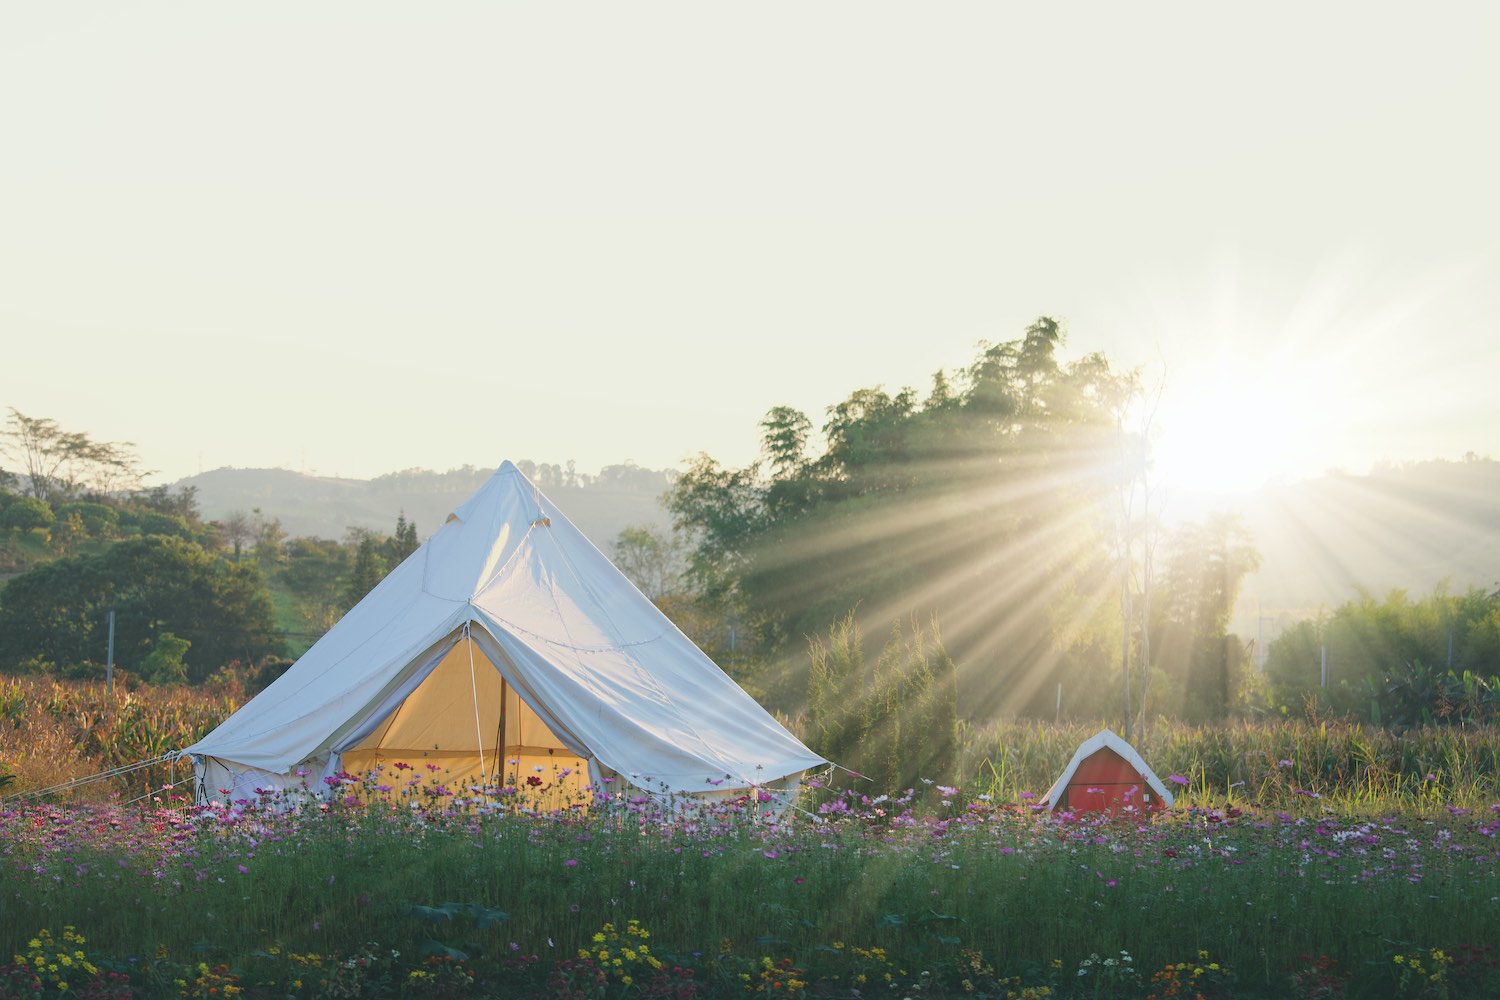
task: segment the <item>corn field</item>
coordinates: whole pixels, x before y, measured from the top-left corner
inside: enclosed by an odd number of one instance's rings
[[[1247,721],[1200,727],[1159,720],[1133,743],[1159,777],[1179,776],[1172,790],[1196,802],[1254,802],[1267,809],[1320,801],[1344,809],[1486,804],[1500,798],[1500,728],[1451,726],[1398,731],[1341,721]],[[103,684],[30,677],[0,678],[0,782],[5,796],[31,791],[154,757],[197,741],[245,701],[244,688],[233,678],[200,687],[141,688],[109,695]],[[1013,802],[1041,795],[1059,775],[1080,743],[1102,728],[1100,724],[1005,721],[982,725],[960,724],[956,777],[967,793]],[[165,766],[83,789],[73,794],[94,799],[115,794],[130,799],[171,778]],[[895,790],[870,788],[871,796]]]
[[[134,762],[149,759],[194,742],[217,725],[243,701],[243,693],[237,681],[202,687],[147,688],[110,694],[103,683],[63,681],[31,677],[0,678],[0,779],[10,776],[3,793],[8,795],[44,788]],[[89,797],[111,794],[133,797],[168,778],[165,767],[89,787]]]

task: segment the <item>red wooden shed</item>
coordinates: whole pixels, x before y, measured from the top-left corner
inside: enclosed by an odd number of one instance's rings
[[[1078,748],[1066,769],[1042,800],[1042,805],[1051,810],[1063,809],[1077,813],[1105,811],[1116,814],[1131,808],[1138,813],[1149,813],[1171,807],[1173,796],[1131,745],[1107,728],[1087,740]]]

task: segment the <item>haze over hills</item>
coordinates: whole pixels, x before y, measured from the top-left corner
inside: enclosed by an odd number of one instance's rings
[[[1500,462],[1472,456],[1460,461],[1436,460],[1378,467],[1366,475],[1334,474],[1225,498],[1211,504],[1202,497],[1182,497],[1180,516],[1199,517],[1214,507],[1240,515],[1262,557],[1262,568],[1245,581],[1234,628],[1241,636],[1271,638],[1294,619],[1358,598],[1361,588],[1379,599],[1395,588],[1422,595],[1445,583],[1456,594],[1473,587],[1490,590],[1500,587]]]
[[[1262,568],[1246,580],[1233,628],[1243,636],[1267,640],[1295,619],[1358,597],[1360,587],[1379,597],[1396,588],[1424,594],[1445,581],[1453,591],[1500,586],[1500,462],[1474,457],[1461,461],[1433,461],[1378,468],[1368,475],[1331,475],[1227,497],[1170,496],[1168,514],[1176,520],[1200,518],[1216,508],[1240,515],[1262,556]],[[399,512],[415,522],[424,540],[493,472],[488,468],[466,467],[441,473],[413,469],[366,480],[319,477],[281,469],[218,469],[184,479],[174,486],[196,486],[203,517],[218,520],[235,510],[279,518],[289,534],[341,539],[352,526],[390,533]],[[576,475],[558,466],[522,466],[599,548],[607,550],[622,528],[644,523],[667,528],[671,520],[659,502],[676,472],[623,465],[606,467],[597,475]]]
[[[493,469],[467,466],[441,473],[416,468],[365,480],[314,476],[283,469],[216,469],[180,480],[173,487],[196,487],[201,515],[208,520],[220,520],[236,511],[278,519],[289,535],[342,539],[352,527],[391,533],[400,514],[416,524],[419,537],[424,540],[443,524],[449,514],[493,474]],[[559,466],[517,463],[599,548],[606,551],[623,528],[646,523],[666,527],[670,521],[659,500],[675,476],[675,471],[643,469],[630,463],[606,467],[596,475],[580,475]]]

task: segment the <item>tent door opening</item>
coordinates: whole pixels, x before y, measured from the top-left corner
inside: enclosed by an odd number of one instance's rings
[[[376,776],[365,784],[372,798],[388,797],[394,801],[425,800],[450,796],[470,797],[481,785],[498,804],[509,800],[529,808],[554,809],[591,801],[587,763],[564,745],[508,682],[480,645],[466,633],[442,657],[425,679],[359,742],[342,750],[342,769],[360,778]],[[390,792],[374,791],[383,786]]]

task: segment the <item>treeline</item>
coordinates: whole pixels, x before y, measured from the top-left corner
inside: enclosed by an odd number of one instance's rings
[[[1416,599],[1398,589],[1379,599],[1368,593],[1288,629],[1268,646],[1266,663],[1267,701],[1272,712],[1318,711],[1389,726],[1464,725],[1500,723],[1500,593],[1473,588],[1459,595],[1440,588]]]
[[[583,489],[599,489],[630,492],[660,493],[669,477],[668,473],[641,467],[629,461],[604,467],[596,474],[580,471],[573,460],[562,463],[540,463],[527,459],[519,459],[514,464],[542,490]],[[410,468],[371,479],[371,486],[379,490],[398,491],[471,492],[478,489],[493,473],[493,469],[467,465],[444,472]]]
[[[940,623],[944,650],[958,665],[957,689],[965,718],[1002,715],[1109,717],[1164,711],[1204,721],[1223,717],[1245,701],[1249,659],[1242,642],[1226,633],[1241,582],[1259,563],[1253,542],[1235,520],[1223,516],[1167,533],[1153,517],[1145,395],[1138,373],[1116,370],[1101,353],[1063,362],[1061,325],[1043,316],[1014,341],[983,346],[969,367],[936,373],[928,390],[864,388],[828,408],[820,428],[795,408],[775,407],[761,420],[762,455],[748,467],[730,468],[703,454],[680,475],[666,499],[678,530],[693,541],[685,576],[690,588],[725,620],[734,621],[749,683],[775,704],[796,705],[805,692],[809,642],[836,641],[846,615],[874,635],[907,620]]]
[[[287,537],[278,520],[253,511],[206,522],[200,515],[196,488],[142,487],[140,468],[130,443],[105,443],[13,410],[0,438],[0,450],[23,471],[0,470],[0,572],[9,576],[0,592],[0,671],[85,679],[102,678],[111,662],[129,681],[200,684],[225,667],[237,670],[253,688],[262,686],[287,666],[286,654],[303,650],[419,545],[417,527],[399,513],[391,536],[354,528],[343,541]]]
[[[419,545],[416,525],[399,515],[392,535],[352,528],[344,540],[287,537],[276,519],[250,514],[207,523],[199,517],[191,488],[175,493],[160,491],[121,497],[99,494],[52,508],[46,501],[0,489],[0,559],[21,571],[0,588],[0,670],[81,679],[102,678],[112,649],[114,666],[136,679],[154,683],[202,683],[223,667],[244,672],[252,688],[263,686],[286,666],[286,656],[306,648]],[[23,510],[25,519],[6,515]]]

